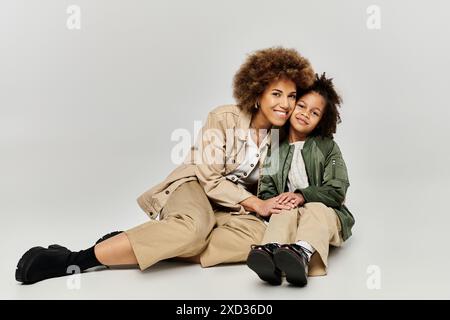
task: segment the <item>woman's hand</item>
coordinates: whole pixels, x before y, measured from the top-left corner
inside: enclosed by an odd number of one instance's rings
[[[302,206],[305,202],[305,200],[302,194],[298,193],[288,192],[286,192],[281,194],[274,198],[272,199],[276,199],[277,202],[282,205],[287,205],[289,204],[294,206],[292,207]]]
[[[278,214],[282,212],[282,210],[290,210],[296,207],[288,203],[287,204],[283,204],[279,203],[277,197],[275,197],[267,200],[259,200],[261,201],[258,206],[257,205],[256,211],[260,216],[267,217],[271,216],[273,214]]]
[[[291,203],[281,204],[278,200],[278,196],[267,200],[262,200],[256,197],[257,196],[252,196],[239,203],[248,211],[255,212],[259,215],[264,217],[268,217],[272,214],[277,214],[282,212],[282,210],[290,210],[296,207]]]

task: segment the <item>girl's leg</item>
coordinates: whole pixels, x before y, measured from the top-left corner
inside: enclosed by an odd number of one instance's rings
[[[341,225],[338,217],[333,208],[328,207],[322,203],[316,202],[309,203],[306,203],[300,210],[297,233],[295,242],[304,241],[313,247],[316,252],[312,256],[309,265],[309,276],[319,276],[326,275],[327,271],[327,260],[330,245],[337,246],[341,246],[343,242],[342,238],[340,234],[341,230]]]
[[[272,214],[269,221],[268,225],[261,243],[262,244],[272,243],[285,244],[294,242],[296,236],[298,215],[299,215],[298,208],[290,210],[284,210],[278,214]]]
[[[273,285],[280,285],[282,282],[282,272],[276,265],[274,259],[274,253],[280,246],[282,244],[290,243],[294,241],[297,224],[298,208],[290,210],[285,210],[278,214],[272,214],[263,238],[260,245],[253,246],[247,258],[247,266],[255,272],[259,277],[261,279]]]
[[[326,275],[326,269],[329,245],[341,246],[342,242],[340,235],[340,225],[339,220],[334,210],[318,202],[310,202],[299,208],[298,226],[294,243],[287,244],[282,246],[274,252],[274,259],[277,267],[285,273],[287,281],[296,286],[305,286],[307,283],[307,277],[313,275]]]

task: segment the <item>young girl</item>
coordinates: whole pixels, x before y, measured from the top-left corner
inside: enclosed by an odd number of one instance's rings
[[[281,284],[282,271],[286,276],[286,280],[293,285],[302,286],[307,285],[307,275],[325,275],[329,245],[339,246],[351,236],[351,230],[355,219],[344,204],[346,192],[349,185],[346,167],[339,148],[333,137],[340,119],[338,108],[343,100],[335,91],[332,81],[323,74],[320,78],[316,74],[316,81],[298,100],[289,122],[288,139],[281,143],[278,152],[274,152],[266,161],[264,174],[261,180],[259,198],[264,199],[274,198],[278,203],[291,205],[291,210],[270,209],[272,214],[261,245],[253,245],[247,259],[247,264],[263,280],[275,285]]]

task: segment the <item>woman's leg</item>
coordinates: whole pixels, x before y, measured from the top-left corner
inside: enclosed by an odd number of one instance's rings
[[[183,184],[174,191],[168,200],[160,215],[160,221],[150,221],[126,231],[125,232],[140,268],[142,271],[159,261],[177,257],[185,260],[191,260],[196,256],[203,251],[207,244],[208,238],[216,222],[213,209],[203,189],[197,181],[191,181]],[[127,252],[128,248],[126,245],[122,248]]]
[[[217,226],[212,231],[206,249],[200,254],[200,260],[202,267],[208,267],[224,263],[245,262],[249,253],[252,244],[259,244],[264,234],[266,227],[265,223],[259,218],[250,214],[234,214],[221,212],[216,213]]]
[[[99,262],[104,265],[108,266],[123,265],[137,265],[138,263],[126,233],[123,232],[117,235],[99,243],[94,247],[95,255]]]
[[[107,239],[85,250],[78,252],[73,252],[66,248],[58,245],[52,245],[47,248],[41,247],[34,247],[27,251],[19,261],[16,271],[16,280],[25,283],[32,283],[50,278],[72,274],[73,270],[81,272],[89,268],[103,264],[108,266],[119,265],[128,265],[139,264],[141,271],[161,260],[176,257],[183,257],[188,258],[198,255],[206,246],[208,237],[215,223],[214,213],[210,203],[203,189],[196,180],[179,186],[173,193],[169,199],[161,214],[161,221],[150,221]]]
[[[161,221],[151,221],[143,224],[105,240],[95,246],[95,254],[100,263],[106,266],[139,264],[129,237],[132,237],[135,249],[141,258],[141,270],[160,260],[175,257],[176,260],[188,262],[199,263],[199,253],[206,245],[206,240],[215,222],[213,210],[207,197],[200,185],[195,181],[191,181],[180,186],[169,199],[161,215]],[[161,258],[155,260],[156,255]]]
[[[33,283],[50,278],[59,277],[82,272],[87,269],[98,266],[104,265],[108,266],[119,265],[136,265],[137,261],[131,248],[130,243],[125,233],[115,232],[99,239],[95,245],[87,249],[76,252],[70,250],[63,246],[55,244],[48,246],[48,248],[40,247],[34,247],[27,251],[19,261],[16,269],[15,276],[17,281],[27,284]]]

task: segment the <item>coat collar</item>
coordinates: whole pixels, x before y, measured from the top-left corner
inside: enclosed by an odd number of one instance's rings
[[[248,137],[248,130],[250,129],[250,125],[252,116],[253,115],[249,113],[244,111],[245,110],[240,110],[240,112],[236,128],[238,131],[237,135],[239,140],[246,142]],[[270,147],[272,140],[272,130],[268,130],[268,136],[267,143]],[[275,126],[271,128],[274,129],[279,129],[281,128]]]
[[[247,135],[249,127],[250,129],[250,124],[252,115],[249,113],[241,109],[240,112],[237,124],[238,134],[238,138],[241,140],[247,140]]]

